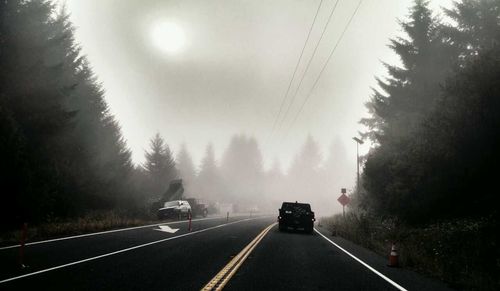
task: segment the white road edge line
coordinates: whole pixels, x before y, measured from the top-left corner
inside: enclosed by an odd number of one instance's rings
[[[407,291],[407,289],[406,289],[392,280],[364,262],[334,242],[328,238],[315,228],[313,229],[326,240],[339,249],[345,253],[364,266],[383,279],[398,289],[402,291]]]
[[[61,265],[45,269],[22,275],[6,279],[0,281],[0,284],[24,278],[51,271],[63,268],[98,259],[126,252],[137,249],[167,241],[176,239],[191,235],[192,235],[207,231],[242,222],[252,220],[258,219],[259,217],[249,218],[235,221],[211,227],[187,233],[176,236],[163,239],[131,247],[97,256],[92,257],[85,259]]]
[[[186,221],[178,221],[153,224],[146,225],[126,228],[122,228],[113,230],[97,232],[79,235],[65,237],[53,239],[38,241],[26,243],[25,246],[40,244],[58,241],[67,240],[85,237],[105,234],[125,231],[144,228],[152,227],[162,225],[167,225],[185,223],[189,221],[185,220]],[[193,222],[200,221],[219,219],[223,218],[221,215],[216,217],[204,218],[200,219],[196,219],[192,220]],[[16,245],[7,246],[3,247],[0,247],[0,250],[2,250],[20,247],[20,243]]]

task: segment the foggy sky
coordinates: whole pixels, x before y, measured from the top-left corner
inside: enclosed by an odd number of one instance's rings
[[[357,3],[353,0],[341,0],[288,118],[281,131],[271,136],[272,126],[320,0],[227,1],[93,0],[66,0],[66,7],[76,28],[76,37],[106,91],[106,99],[121,126],[136,163],[142,162],[151,137],[158,131],[175,152],[184,141],[198,164],[208,142],[213,142],[218,158],[234,133],[244,133],[255,136],[259,141],[266,163],[277,157],[287,166],[310,132],[320,143],[326,156],[328,147],[335,138],[341,140],[353,165],[345,170],[355,174],[355,144],[351,138],[362,128],[358,123],[359,119],[367,115],[364,105],[376,83],[373,77],[384,75],[385,71],[381,61],[395,64],[399,61],[387,47],[390,38],[401,34],[396,18],[406,17],[411,0],[365,0],[348,30],[297,122],[285,138],[286,130],[312,84]],[[174,22],[185,31],[186,45],[179,53],[167,54],[154,47],[151,34],[154,24],[160,21]],[[298,74],[300,76],[331,10],[335,0],[324,1]],[[451,5],[449,0],[431,1],[431,8]],[[361,150],[367,152],[369,146],[365,145]],[[298,78],[292,88],[292,93],[298,82]]]

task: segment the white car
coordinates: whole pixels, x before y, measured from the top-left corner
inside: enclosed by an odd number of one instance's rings
[[[171,218],[178,218],[185,217],[187,218],[191,212],[191,207],[188,201],[182,200],[173,200],[175,201],[171,201],[165,202],[164,207],[160,208],[157,213],[158,219]]]

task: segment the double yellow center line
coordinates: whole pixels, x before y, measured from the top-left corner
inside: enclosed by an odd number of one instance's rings
[[[237,255],[207,284],[201,289],[202,291],[217,290],[222,290],[227,283],[236,272],[246,259],[253,250],[260,242],[269,231],[273,227],[277,224],[273,223],[266,228],[251,242]]]

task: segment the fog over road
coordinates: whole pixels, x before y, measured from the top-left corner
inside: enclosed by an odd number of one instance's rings
[[[24,290],[35,287],[40,289],[61,290],[200,290],[209,282],[236,256],[265,229],[270,226],[269,230],[255,246],[223,288],[229,290],[403,290],[447,290],[443,285],[404,269],[392,269],[385,266],[386,260],[362,248],[336,237],[329,236],[323,228],[317,228],[314,234],[279,232],[276,226],[271,226],[276,220],[275,216],[262,216],[256,217],[241,216],[229,218],[213,218],[193,220],[192,229],[189,233],[187,221],[168,223],[170,228],[179,230],[174,233],[158,231],[159,227],[155,225],[28,245],[26,249],[26,263],[30,267],[21,272],[17,266],[18,247],[0,248],[0,290]]]

